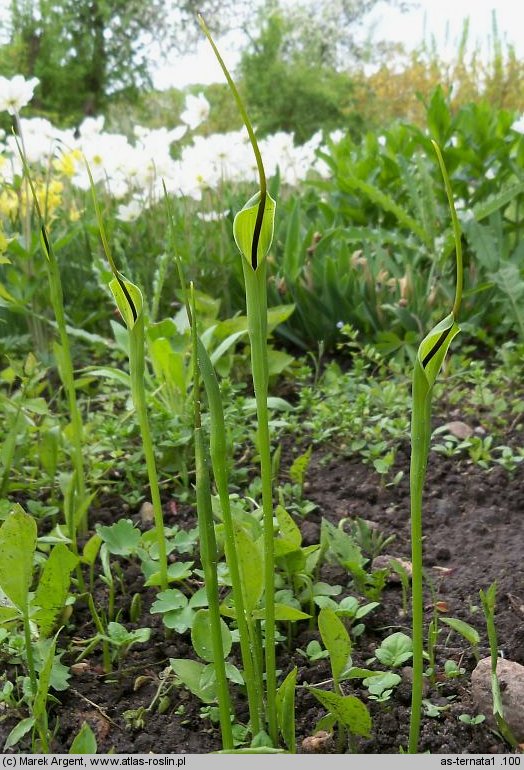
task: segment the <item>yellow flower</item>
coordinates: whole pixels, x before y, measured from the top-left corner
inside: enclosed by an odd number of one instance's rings
[[[76,172],[77,161],[78,162],[82,160],[82,154],[80,150],[76,149],[62,154],[59,158],[54,160],[53,165],[55,170],[60,174],[68,178],[72,178]]]
[[[13,220],[17,217],[19,202],[16,193],[10,189],[4,189],[0,194],[0,214]]]

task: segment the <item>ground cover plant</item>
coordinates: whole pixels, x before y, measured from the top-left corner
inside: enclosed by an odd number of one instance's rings
[[[496,652],[521,665],[523,576],[519,550],[522,471],[522,274],[519,239],[522,136],[513,116],[492,111],[482,126],[492,143],[484,158],[465,150],[473,105],[452,116],[441,91],[435,91],[427,117],[438,151],[418,128],[399,126],[382,142],[370,134],[359,147],[349,137],[328,137],[303,191],[293,192],[276,153],[269,177],[263,164],[272,145],[259,143],[232,82],[254,154],[259,191],[242,206],[243,185],[220,184],[210,198],[218,216],[184,222],[192,208],[154,168],[155,193],[134,200],[137,226],[128,229],[113,185],[120,174],[86,154],[87,165],[67,147],[32,158],[20,113],[35,84],[25,84],[11,106],[18,123],[19,150],[12,144],[2,194],[14,203],[4,221],[1,297],[8,334],[3,337],[0,565],[1,724],[5,751],[104,751],[381,752],[511,752],[521,743],[519,715],[508,709]],[[80,241],[91,259],[90,278],[106,308],[84,326],[78,323],[60,260]],[[55,164],[73,163],[72,184],[53,209],[48,203]],[[414,364],[412,435],[421,440],[411,468],[413,533],[409,536],[409,385]],[[491,700],[480,701],[472,672],[480,658],[489,659]],[[461,324],[468,337],[459,355],[444,357],[455,332],[462,291],[462,247],[465,285]],[[156,258],[146,267],[137,258],[151,237]],[[228,291],[224,308],[213,295],[215,276]],[[496,179],[476,176],[488,161],[497,163]],[[74,457],[81,437],[83,483]],[[216,255],[197,260],[208,239]],[[72,200],[86,211],[71,223]],[[421,523],[421,490],[425,474],[427,494]],[[458,274],[448,269],[455,246]],[[433,397],[435,431],[428,422]],[[66,361],[69,342],[76,370]]]

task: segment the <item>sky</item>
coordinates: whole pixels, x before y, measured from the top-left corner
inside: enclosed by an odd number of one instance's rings
[[[484,51],[488,51],[492,40],[492,12],[495,11],[500,38],[515,46],[517,53],[524,58],[524,3],[520,0],[411,0],[419,7],[403,15],[382,2],[374,11],[368,20],[375,30],[375,38],[402,43],[409,49],[413,49],[426,39],[429,43],[433,35],[439,52],[445,57],[457,49],[465,17],[470,19],[470,44],[478,43]],[[222,82],[223,76],[208,44],[204,41],[196,55],[177,60],[158,67],[154,79],[155,87],[162,89],[175,86],[180,88],[191,83],[201,83]],[[225,42],[221,47],[228,66],[234,68],[238,57],[238,46]]]

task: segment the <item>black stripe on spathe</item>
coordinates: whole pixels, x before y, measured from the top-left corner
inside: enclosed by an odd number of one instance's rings
[[[442,332],[441,335],[422,361],[422,367],[425,368],[435,355],[442,346],[447,338],[453,327],[453,323],[449,328]]]
[[[119,277],[116,277],[127,301],[131,309],[133,317],[133,321],[136,322],[138,315],[135,305],[125,284],[123,280]]]
[[[251,254],[251,263],[253,270],[256,270],[258,265],[258,248],[266,202],[266,196],[261,194],[260,200],[259,202],[253,235]]]

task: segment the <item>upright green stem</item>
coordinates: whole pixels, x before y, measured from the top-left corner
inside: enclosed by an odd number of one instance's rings
[[[89,167],[86,162],[87,171],[90,180],[92,196],[101,239],[104,251],[114,277],[109,284],[119,310],[128,329],[130,378],[133,402],[139,423],[147,470],[154,515],[159,557],[160,586],[164,591],[168,586],[167,558],[163,517],[153,443],[148,419],[145,386],[144,320],[143,299],[139,288],[123,277],[118,270],[112,255],[97,197],[93,179]]]
[[[77,494],[75,500],[79,506],[83,506],[86,500],[86,491],[83,455],[83,426],[82,419],[76,396],[73,363],[66,322],[61,278],[58,262],[48,235],[43,216],[23,150],[18,146],[23,165],[25,176],[30,187],[39,222],[42,248],[45,256],[50,290],[50,297],[58,328],[60,343],[60,349],[55,351],[59,371],[67,397],[72,430],[72,462],[76,477]],[[75,528],[82,532],[87,532],[87,510],[79,521],[75,521]]]
[[[422,507],[423,491],[426,472],[430,437],[431,395],[420,393],[414,377],[413,388],[413,404],[411,441],[412,446],[410,470],[411,522],[412,599],[412,633],[413,655],[412,694],[409,745],[408,749],[409,753],[417,753],[423,690],[423,646],[424,642],[423,625],[423,602]]]
[[[130,345],[129,358],[132,396],[139,424],[147,470],[154,515],[155,527],[159,556],[160,585],[162,590],[166,590],[168,586],[167,557],[163,515],[153,443],[147,413],[147,408],[144,378],[144,357],[143,342],[144,338],[143,323],[142,315],[133,328],[129,330]]]
[[[29,614],[27,609],[25,609],[23,617],[24,635],[26,650],[26,654],[31,685],[31,689],[33,696],[36,695],[37,689],[37,683],[32,644],[30,627]]]
[[[422,503],[431,435],[431,410],[433,387],[451,342],[459,331],[457,317],[461,306],[463,285],[463,270],[460,228],[453,201],[451,186],[440,148],[433,142],[445,185],[453,227],[456,251],[456,291],[454,304],[451,313],[432,329],[420,344],[413,372],[411,442],[412,446],[410,470],[411,521],[412,577],[412,632],[413,654],[412,697],[409,740],[408,753],[417,753],[420,727],[423,686],[423,646],[424,642],[423,609]]]
[[[260,732],[263,713],[262,697],[263,689],[262,671],[257,668],[257,658],[255,653],[256,637],[253,629],[249,627],[243,595],[233,520],[230,503],[226,461],[227,453],[225,423],[219,386],[213,367],[202,341],[198,338],[198,361],[208,400],[211,423],[210,450],[214,477],[220,502],[224,526],[226,559],[230,573],[235,607],[250,715],[252,735],[256,735]],[[192,325],[195,321],[191,313],[190,318]]]
[[[261,261],[255,272],[246,260],[242,260],[245,280],[249,339],[250,339],[252,376],[257,410],[257,442],[260,460],[262,492],[265,588],[265,655],[267,700],[266,705],[269,735],[276,746],[278,738],[276,708],[276,665],[275,642],[274,575],[275,568],[274,551],[273,498],[268,406],[267,317],[266,260]]]
[[[193,298],[191,313],[194,375],[193,379],[194,397],[196,484],[197,508],[201,557],[205,578],[206,591],[208,599],[211,637],[213,653],[213,661],[217,684],[219,712],[222,738],[224,749],[232,749],[234,745],[231,724],[231,705],[225,665],[222,637],[219,591],[217,571],[218,556],[212,509],[209,468],[202,431],[201,422],[200,390],[198,360],[198,337]]]

